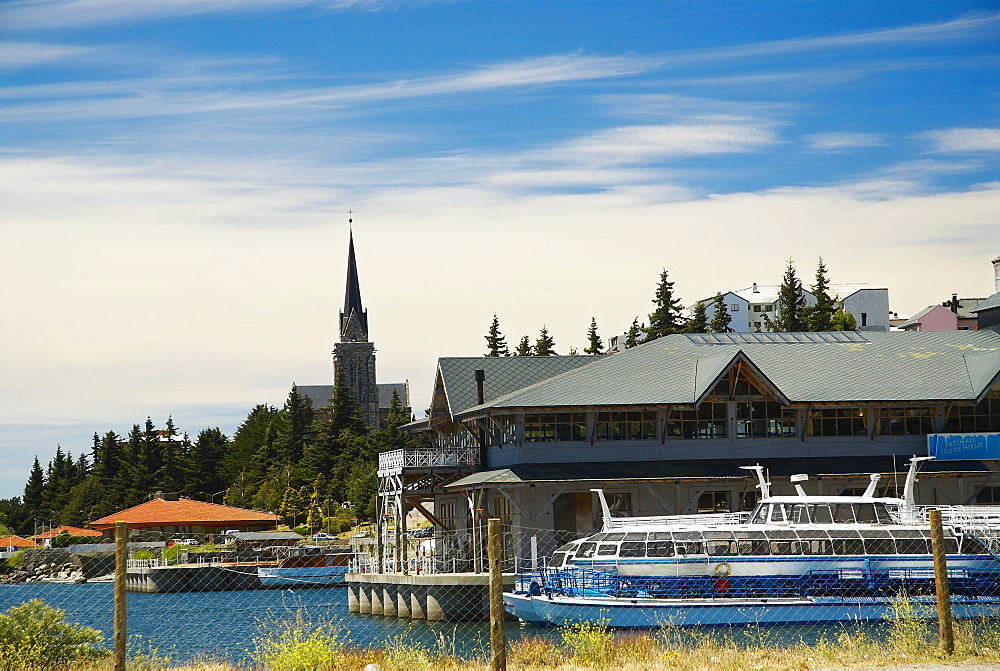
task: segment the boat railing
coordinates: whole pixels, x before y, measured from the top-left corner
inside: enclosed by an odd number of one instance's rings
[[[929,511],[935,509],[940,510],[943,524],[964,529],[993,530],[992,535],[1000,535],[1000,506],[967,506],[957,505],[953,506],[940,505],[936,506],[916,506],[911,512],[912,517],[919,523],[929,523]]]
[[[606,529],[624,528],[657,525],[677,526],[684,525],[697,525],[720,526],[746,524],[750,518],[751,512],[738,512],[734,513],[712,513],[635,517],[622,517],[612,518],[606,522]]]
[[[146,559],[127,559],[127,568],[130,569],[157,568],[164,564],[160,559],[154,558],[150,558]]]

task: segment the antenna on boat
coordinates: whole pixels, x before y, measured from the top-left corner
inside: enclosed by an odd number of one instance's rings
[[[743,470],[749,470],[754,472],[758,480],[758,484],[757,486],[760,490],[762,499],[770,498],[770,485],[764,474],[764,467],[759,464],[752,466],[740,466],[739,468]]]
[[[603,489],[597,489],[593,488],[589,491],[595,492],[598,496],[603,514],[603,530],[607,530],[610,528],[611,516],[610,508],[604,494]]]
[[[934,459],[932,456],[921,456],[923,457],[911,456],[909,470],[904,484],[903,501],[902,509],[906,517],[912,516],[915,508],[914,501],[914,487],[917,471],[921,462]]]
[[[796,491],[799,496],[806,497],[807,495],[800,483],[805,482],[809,479],[807,474],[795,474],[790,477],[790,482],[793,484]]]
[[[879,481],[882,475],[877,473],[870,475],[870,483],[863,494],[863,497],[873,497]]]

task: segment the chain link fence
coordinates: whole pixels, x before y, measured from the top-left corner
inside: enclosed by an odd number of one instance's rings
[[[668,531],[629,526],[568,540],[565,532],[504,526],[501,535],[504,598],[508,612],[504,627],[513,666],[547,666],[574,660],[585,664],[644,663],[637,655],[644,649],[649,664],[681,664],[675,657],[713,650],[720,661],[735,650],[820,650],[844,639],[882,647],[900,642],[903,622],[910,641],[935,646],[935,583],[929,531],[892,525],[860,531],[854,528],[693,529],[680,524]],[[338,669],[374,663],[385,669],[488,662],[490,653],[489,560],[484,526],[461,532],[427,529],[331,541],[240,542],[228,537],[167,539],[141,530],[130,530],[126,568],[128,655],[131,665],[149,667],[207,663],[237,668],[290,668],[307,648],[340,660]],[[0,586],[0,610],[10,612],[38,600],[63,613],[63,624],[101,633],[95,649],[110,650],[114,625],[113,543],[22,552]],[[954,615],[977,623],[978,636],[1000,644],[1000,629],[987,624],[1000,614],[1000,565],[989,544],[949,528],[944,538]],[[0,623],[0,667],[19,668],[5,657]]]

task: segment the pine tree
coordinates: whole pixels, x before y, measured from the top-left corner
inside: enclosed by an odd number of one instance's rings
[[[554,340],[549,334],[545,325],[542,326],[539,337],[536,341],[532,351],[532,356],[551,356],[556,355],[554,348]]]
[[[525,334],[519,342],[514,354],[514,356],[532,356],[532,351],[529,336]]]
[[[23,502],[27,518],[32,520],[43,512],[43,499],[45,487],[45,477],[37,456],[36,455],[24,491]]]
[[[412,421],[411,415],[402,404],[397,390],[393,388],[389,407],[386,418],[386,429],[390,431],[397,431],[399,427]]]
[[[584,353],[594,355],[603,353],[604,349],[604,345],[597,332],[597,325],[596,318],[592,316],[592,320],[589,328],[587,332],[588,346],[584,349]]]
[[[505,338],[501,333],[499,329],[498,315],[494,314],[492,323],[488,334],[483,337],[487,340],[488,350],[484,357],[498,357],[510,355]]]
[[[669,334],[681,332],[683,325],[682,311],[683,307],[678,299],[674,298],[673,293],[674,283],[668,280],[668,272],[664,268],[660,276],[660,280],[656,290],[655,297],[652,301],[656,307],[649,317],[649,326],[646,330],[646,341],[654,340]]]
[[[837,310],[837,300],[829,294],[829,282],[827,278],[827,269],[821,256],[820,257],[813,287],[812,292],[816,299],[815,305],[804,307],[804,320],[808,331],[818,332],[834,330],[833,316]]]
[[[709,325],[709,329],[714,333],[728,333],[733,331],[730,327],[732,319],[722,294],[718,293],[714,300],[714,313]]]
[[[639,338],[641,334],[641,329],[638,322],[638,316],[633,321],[627,333],[625,343],[625,349],[629,349],[639,344]]]
[[[306,445],[312,440],[313,413],[311,399],[297,392],[297,386],[293,383],[283,409],[284,421],[283,431],[280,431],[276,445],[280,458],[286,463],[294,464],[300,461],[304,453]]]
[[[229,440],[219,427],[202,429],[190,449],[190,461],[194,466],[189,476],[187,490],[193,495],[200,493],[209,497],[226,489],[230,483],[224,476],[222,470],[223,461],[226,455]],[[186,455],[179,453],[173,456],[178,466],[183,466]]]
[[[801,283],[797,276],[791,259],[789,259],[778,296],[776,310],[777,314],[774,321],[767,320],[770,328],[774,331],[781,332],[801,332],[807,328],[803,318],[803,314],[806,304]]]
[[[699,301],[694,304],[691,316],[685,326],[684,332],[688,333],[707,333],[709,329],[707,317],[707,309],[704,301]]]

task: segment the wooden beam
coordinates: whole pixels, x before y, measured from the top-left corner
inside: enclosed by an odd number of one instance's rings
[[[407,501],[411,506],[419,511],[423,516],[443,530],[448,530],[447,526],[433,514],[426,509],[419,500],[407,496]]]

